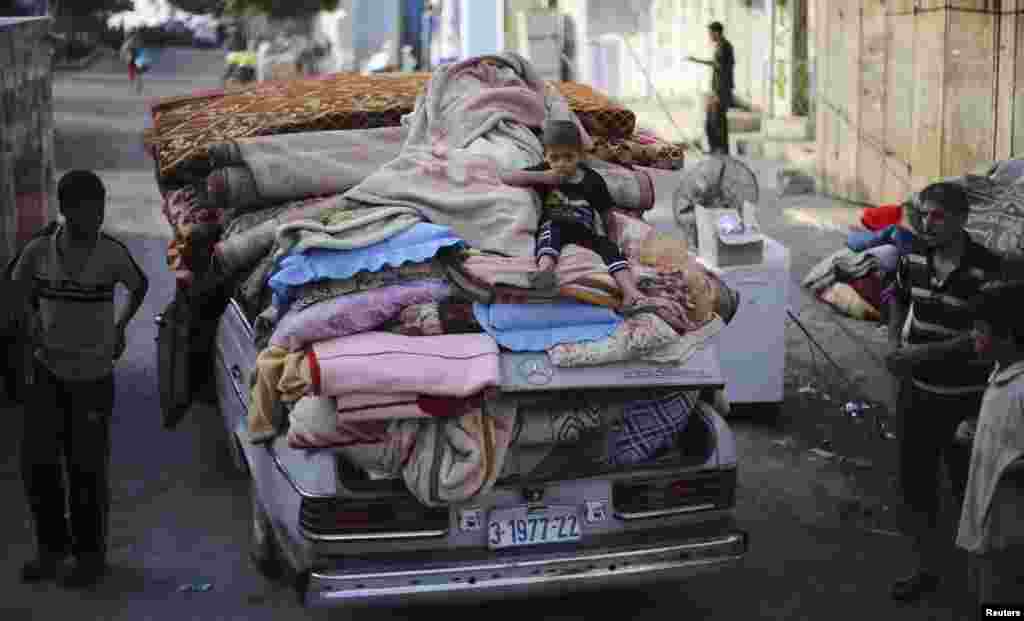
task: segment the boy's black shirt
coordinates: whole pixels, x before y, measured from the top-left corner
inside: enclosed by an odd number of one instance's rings
[[[536,188],[540,194],[543,211],[541,221],[549,220],[580,225],[595,234],[601,233],[598,221],[614,203],[606,183],[598,173],[588,166],[582,163],[578,166],[583,173],[582,181],[564,183],[555,188]],[[532,172],[550,171],[550,165],[545,162],[525,169]]]

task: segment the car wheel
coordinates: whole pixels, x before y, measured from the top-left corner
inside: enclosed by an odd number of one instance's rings
[[[269,580],[278,582],[284,579],[286,575],[286,562],[281,553],[269,517],[258,499],[254,484],[250,485],[251,514],[250,519],[250,557],[255,567],[259,573]]]

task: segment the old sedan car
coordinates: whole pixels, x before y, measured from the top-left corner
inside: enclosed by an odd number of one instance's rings
[[[304,605],[343,606],[383,602],[404,604],[433,599],[506,597],[567,588],[592,588],[683,579],[698,573],[718,570],[740,563],[748,548],[748,537],[734,522],[738,459],[734,437],[725,420],[702,399],[673,450],[638,468],[599,468],[566,454],[562,460],[557,451],[527,476],[503,477],[491,492],[467,505],[436,508],[422,506],[399,479],[366,475],[333,452],[294,450],[282,436],[267,444],[254,444],[248,440],[245,422],[256,355],[250,318],[231,300],[220,321],[216,344],[216,364],[220,407],[238,464],[252,478],[252,558],[265,576],[290,580]],[[502,390],[514,392],[595,391],[673,386],[717,388],[723,385],[714,342],[701,349],[686,366],[667,369],[635,362],[596,369],[555,369],[543,354],[502,353]]]

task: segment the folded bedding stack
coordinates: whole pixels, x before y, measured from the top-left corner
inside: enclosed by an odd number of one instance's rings
[[[188,263],[197,254],[184,237],[174,241],[172,270],[228,280],[254,327],[258,353],[246,426],[253,442],[266,442],[284,433],[293,449],[334,451],[365,472],[403,479],[419,501],[432,506],[465,501],[485,492],[502,476],[528,473],[561,446],[579,447],[574,458],[611,469],[644,463],[670,453],[696,406],[697,393],[675,390],[627,391],[599,402],[580,395],[528,402],[500,392],[500,351],[544,351],[556,367],[581,367],[635,361],[680,366],[736,313],[736,295],[673,239],[657,232],[637,216],[653,204],[653,187],[648,176],[606,161],[594,165],[608,181],[616,202],[607,231],[630,261],[647,301],[639,313],[620,316],[621,293],[597,252],[579,246],[567,245],[557,267],[557,291],[531,289],[539,198],[533,190],[501,184],[495,171],[532,166],[543,158],[536,131],[547,118],[573,119],[591,144],[596,130],[615,140],[633,135],[632,115],[603,114],[580,103],[585,87],[548,88],[525,60],[510,53],[495,64],[477,58],[447,66],[428,77],[382,78],[380,84],[422,84],[414,107],[410,104],[401,128],[339,129],[340,116],[327,113],[319,126],[295,105],[278,126],[291,135],[240,138],[262,132],[216,135],[236,139],[232,147],[179,146],[171,133],[152,141],[175,152],[160,157],[162,174],[172,174],[184,162],[212,158],[248,172],[251,190],[228,191],[235,203],[211,208],[209,186],[169,191],[164,211],[173,227],[220,226],[222,232],[204,270]],[[327,93],[319,105],[329,107],[345,77],[262,86],[236,94],[207,96],[208,111],[237,94],[265,112],[276,108],[255,99]],[[190,116],[164,104],[161,118],[190,126]]]
[[[831,254],[812,268],[803,281],[803,286],[838,311],[853,318],[878,322],[884,317],[890,293],[895,282],[899,258],[911,248],[914,238],[905,221],[901,205],[885,205],[866,209],[861,219],[862,228],[850,229],[845,247]]]

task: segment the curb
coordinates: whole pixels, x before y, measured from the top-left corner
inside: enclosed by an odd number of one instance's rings
[[[54,71],[78,71],[86,68],[98,59],[102,55],[104,54],[105,48],[100,46],[95,49],[87,56],[77,61],[57,64],[56,62],[53,67]]]

